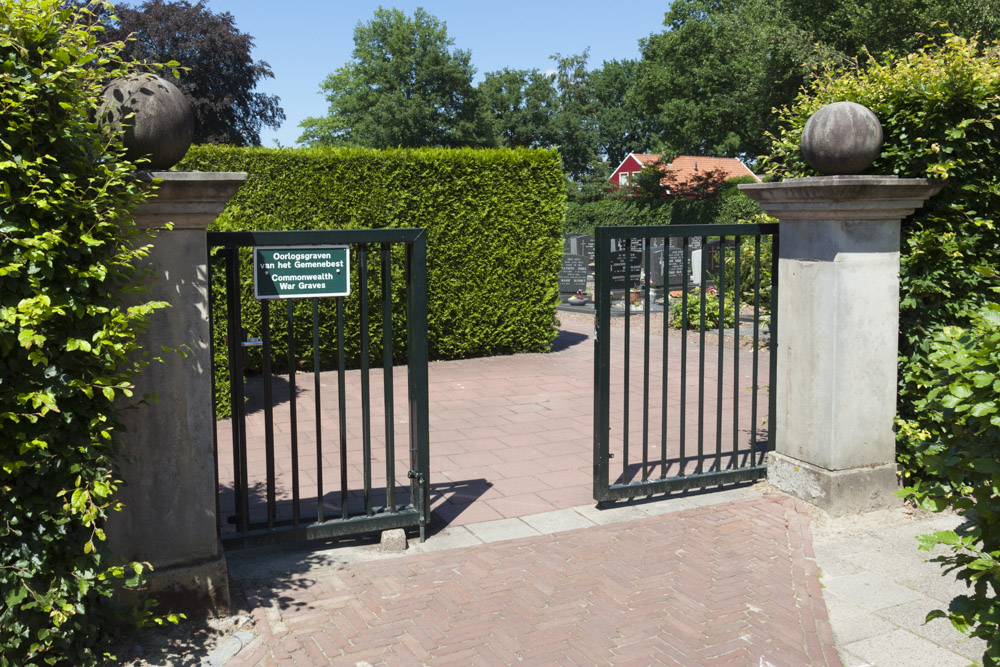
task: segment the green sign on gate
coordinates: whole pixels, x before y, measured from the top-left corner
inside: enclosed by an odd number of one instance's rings
[[[255,298],[260,299],[285,299],[342,296],[350,295],[349,251],[347,246],[324,246],[286,247],[254,247],[253,254]]]

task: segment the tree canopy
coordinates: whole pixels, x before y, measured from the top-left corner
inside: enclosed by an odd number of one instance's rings
[[[619,165],[630,152],[647,152],[651,147],[650,125],[639,107],[632,91],[639,66],[638,61],[630,60],[604,61],[602,66],[589,72],[588,87],[591,97],[592,111],[597,134],[597,154],[612,165]]]
[[[493,146],[498,142],[488,115],[472,82],[474,74],[470,52],[452,48],[454,40],[448,37],[445,24],[419,7],[411,18],[397,9],[378,8],[369,23],[359,23],[355,29],[352,60],[329,75],[320,86],[330,104],[327,116],[307,118],[300,124],[304,131],[299,141],[311,145],[351,145],[375,148],[398,147],[426,147]]]
[[[989,40],[1000,36],[1000,0],[819,0],[807,3],[790,0],[675,0],[664,18],[665,30],[645,40],[633,95],[651,128],[653,149],[666,152],[736,156],[753,159],[768,152],[770,144],[767,134],[777,131],[777,118],[773,111],[792,102],[800,88],[809,80],[811,68],[825,61],[844,63],[870,53],[880,60],[886,52],[907,53],[920,44],[920,33],[933,32],[935,21],[944,21],[958,34],[971,35],[978,31]]]
[[[551,147],[555,141],[554,119],[558,111],[558,100],[552,76],[536,70],[513,70],[506,68],[500,71],[488,73],[478,88],[484,103],[494,122],[494,130],[502,147]]]
[[[250,55],[254,38],[237,30],[232,14],[213,14],[201,0],[192,5],[189,1],[147,0],[137,7],[122,5],[115,11],[118,21],[108,26],[107,37],[113,41],[123,40],[131,34],[135,38],[126,42],[122,56],[144,62],[161,62],[178,61],[183,68],[178,85],[191,101],[196,115],[194,142],[248,146],[260,146],[260,132],[263,127],[278,128],[285,117],[277,96],[253,91],[260,80],[274,77],[270,67],[265,61],[253,61]]]

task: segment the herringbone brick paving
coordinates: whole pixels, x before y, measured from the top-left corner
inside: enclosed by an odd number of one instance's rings
[[[271,573],[266,581],[236,580],[252,610],[258,637],[228,664],[235,665],[507,665],[517,663],[529,665],[750,665],[759,666],[840,665],[819,587],[804,506],[799,501],[775,495],[698,508],[655,517],[511,541],[344,566],[311,567],[304,561],[299,572]]]

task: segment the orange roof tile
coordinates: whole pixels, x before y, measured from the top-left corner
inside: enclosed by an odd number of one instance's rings
[[[661,171],[672,174],[672,179],[664,178],[665,181],[670,180],[678,184],[686,183],[699,174],[718,171],[724,174],[724,179],[746,176],[752,176],[760,183],[759,178],[748,169],[742,162],[734,158],[722,158],[702,156],[676,156],[670,164],[660,167]],[[661,158],[662,154],[651,154],[631,153],[631,157],[644,166],[654,166]]]

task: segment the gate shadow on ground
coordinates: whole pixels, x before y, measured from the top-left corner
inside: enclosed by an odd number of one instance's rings
[[[245,406],[245,414],[249,416],[264,409],[263,389],[263,376],[250,376],[245,379],[245,387],[244,392],[246,397]],[[286,375],[271,375],[272,390],[272,407],[288,402],[290,398],[290,384]],[[295,396],[299,397],[304,391],[298,382],[295,388]],[[308,375],[309,381],[312,382],[312,376]]]
[[[431,509],[431,521],[427,528],[427,535],[431,536],[446,527],[486,493],[494,485],[484,478],[460,481],[433,483],[429,486],[428,499]],[[220,485],[218,486],[220,517],[220,531],[223,537],[235,534],[238,521],[235,512],[235,492],[232,484]],[[267,519],[267,485],[260,481],[248,486],[248,509],[251,523],[265,523]],[[326,492],[323,497],[323,513],[327,520],[337,519],[342,515],[343,505],[340,489]],[[357,537],[319,540],[299,544],[313,544],[320,548],[333,548],[337,546],[358,546],[357,540],[366,536],[375,542],[379,540],[379,531],[370,531]],[[300,501],[300,522],[306,524],[314,522],[317,516],[317,504],[316,495],[308,495],[303,489]],[[364,514],[365,509],[363,489],[350,489],[347,493],[347,505],[351,516]],[[282,498],[275,501],[275,522],[290,522],[293,517],[293,499]],[[387,492],[385,488],[375,488],[371,493],[373,507],[377,509],[386,507],[387,502]],[[404,506],[410,503],[410,487],[406,485],[395,488],[395,505]],[[417,528],[407,529],[410,534]]]
[[[247,613],[234,613],[247,609],[245,602],[242,608],[234,604],[232,616],[212,618],[202,613],[185,612],[187,617],[176,624],[155,625],[123,635],[108,651],[114,658],[100,664],[127,667],[134,665],[171,665],[175,667],[202,667],[219,663],[208,661],[211,654],[226,641],[233,642],[237,641],[232,635],[238,632],[252,634],[253,626]],[[165,614],[173,610],[163,607],[156,607],[155,614]]]
[[[647,478],[651,480],[680,477],[682,472],[688,475],[695,473],[698,465],[698,457],[696,452],[682,459],[678,456],[665,459],[651,458],[647,463],[637,462],[630,463],[626,474],[619,471],[616,478],[611,481],[612,485],[628,484]],[[734,470],[748,467],[752,465],[762,465],[767,453],[770,449],[764,432],[763,437],[758,439],[753,448],[753,456],[751,464],[751,449],[743,445],[734,456],[731,449],[722,451],[721,455],[717,455],[714,449],[705,452],[702,459],[702,471],[707,472]],[[643,475],[644,467],[647,474]]]

